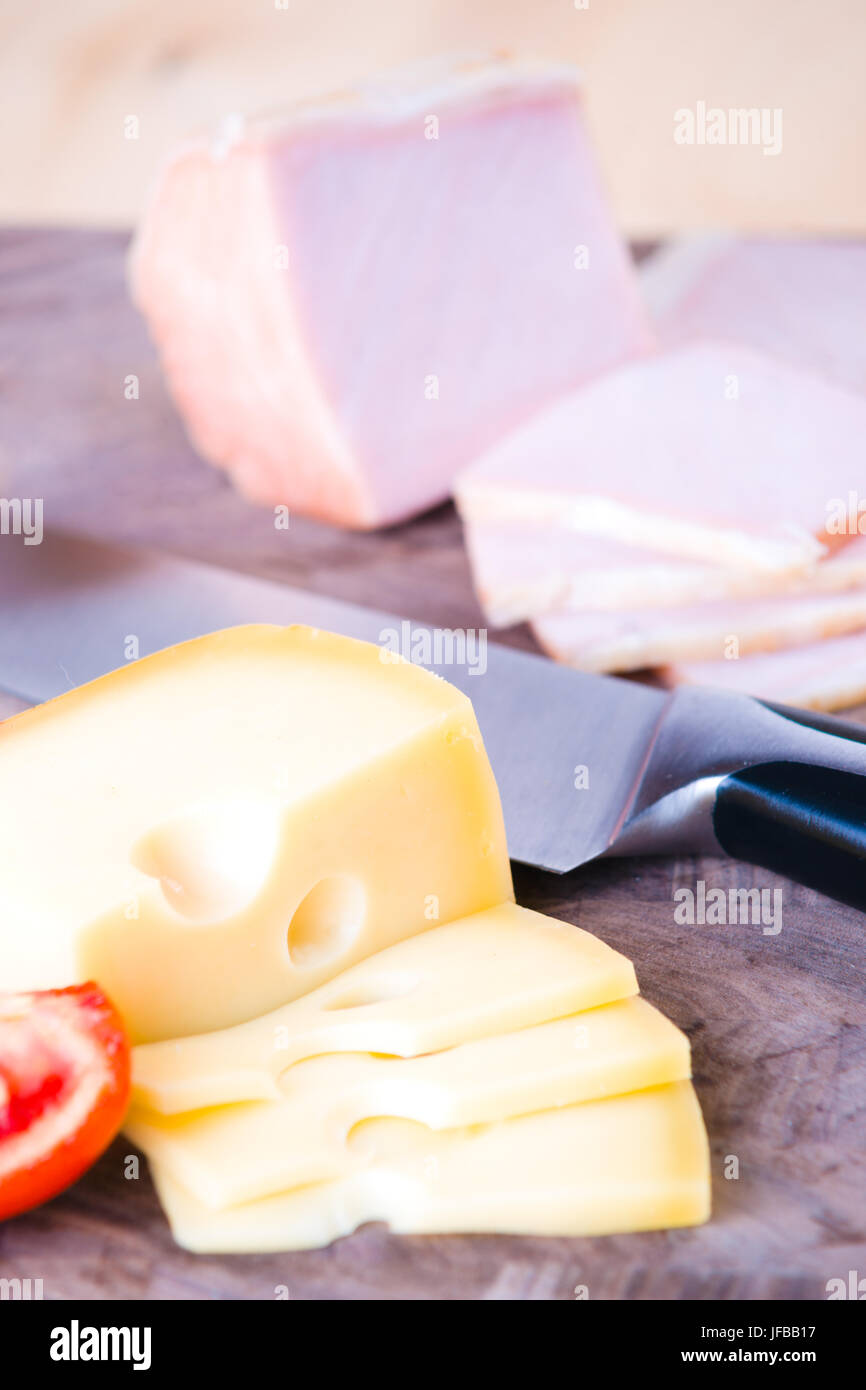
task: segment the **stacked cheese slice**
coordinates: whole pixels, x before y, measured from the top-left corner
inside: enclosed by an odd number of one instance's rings
[[[478,593],[491,621],[498,625],[529,620],[540,645],[552,655],[581,669],[619,672],[662,667],[668,680],[714,684],[829,708],[866,693],[866,496],[858,496],[866,414],[856,315],[863,296],[864,247],[715,242],[662,253],[644,272],[644,283],[663,346],[655,357],[617,369],[563,398],[483,456],[458,479],[456,488]]]
[[[400,1232],[489,1231],[579,1235],[686,1225],[705,1220],[709,1209],[708,1152],[702,1117],[690,1083],[689,1043],[681,1032],[639,996],[633,967],[625,958],[585,932],[509,903],[436,928],[377,954],[305,997],[251,1022],[215,1033],[138,1047],[134,1059],[135,1103],[126,1128],[150,1159],[155,1180],[179,1243],[198,1251],[252,1251],[320,1246],[368,1221],[381,1220]]]
[[[50,988],[94,977],[114,998],[136,1046],[136,1100],[129,1131],[152,1158],[156,1180],[179,1240],[197,1250],[288,1248],[322,1244],[365,1221],[384,1218],[397,1230],[504,1230],[570,1233],[684,1224],[707,1216],[707,1155],[701,1115],[689,1084],[688,1045],[678,1031],[640,1000],[629,961],[583,932],[515,907],[498,793],[469,700],[445,681],[374,646],[305,628],[254,626],[226,630],[153,655],[3,724],[0,739],[0,978],[8,988]]]

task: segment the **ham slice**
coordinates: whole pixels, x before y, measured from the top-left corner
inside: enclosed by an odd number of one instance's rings
[[[479,522],[466,524],[465,535],[475,588],[491,626],[506,626],[551,612],[585,614],[672,607],[728,599],[837,593],[866,584],[866,536],[857,536],[841,546],[829,557],[793,573],[726,568],[627,545],[617,541],[551,527]],[[631,616],[633,625],[641,621],[640,612]]]
[[[856,630],[866,626],[866,586],[845,594],[754,599],[615,613],[581,613],[550,614],[534,619],[532,629],[541,646],[560,661],[588,671],[626,671],[655,666],[724,658],[729,648],[741,654],[770,651]]]
[[[825,711],[847,708],[866,700],[866,630],[825,641],[768,653],[749,655],[736,660],[722,660],[680,664],[663,672],[668,682],[707,685],[748,694],[776,702]]]
[[[653,345],[630,258],[613,226],[590,146],[575,75],[571,69],[495,60],[463,63],[387,80],[250,125],[233,122],[212,142],[192,141],[167,162],[130,258],[131,289],[161,352],[168,384],[195,446],[249,497],[352,527],[372,527],[400,520],[446,498],[455,473],[510,429],[565,391]]]
[[[557,402],[493,448],[457,479],[456,490],[461,514],[470,524],[519,521],[553,526],[730,567],[779,570],[801,568],[821,555],[830,498],[847,495],[852,480],[861,476],[866,426],[866,400],[738,345],[701,341],[619,368]]]
[[[647,301],[662,341],[668,345],[710,336],[740,341],[855,391],[866,391],[866,243],[741,240],[730,237],[703,237],[672,244],[645,261],[641,271]]]

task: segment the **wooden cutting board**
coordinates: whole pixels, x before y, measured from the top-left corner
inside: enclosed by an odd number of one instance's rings
[[[865,917],[783,879],[732,861],[685,858],[596,864],[562,878],[516,869],[517,900],[596,933],[634,959],[643,993],[688,1032],[713,1154],[714,1216],[704,1229],[580,1240],[491,1237],[397,1237],[373,1225],[321,1252],[255,1257],[197,1257],[175,1248],[146,1174],[124,1176],[129,1144],[121,1139],[74,1190],[42,1209],[0,1227],[0,1277],[43,1278],[45,1298],[271,1299],[281,1285],[296,1299],[569,1299],[584,1285],[590,1298],[825,1298],[827,1280],[866,1270],[863,1156],[866,1151]],[[250,507],[189,449],[165,392],[142,326],[127,301],[123,280],[124,237],[116,234],[18,230],[0,235],[0,495],[44,497],[46,523],[199,557],[442,625],[480,625],[456,517],[449,506],[381,535],[353,535],[297,520],[288,532],[274,530],[271,513]],[[674,924],[673,890],[702,878],[711,887],[781,887],[784,929],[774,937],[753,926],[689,927]],[[517,629],[502,640],[531,649],[530,635]],[[125,399],[125,380],[139,377],[139,399]],[[21,707],[3,696],[0,713]]]

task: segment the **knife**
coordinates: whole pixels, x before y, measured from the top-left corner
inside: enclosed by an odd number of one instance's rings
[[[725,853],[768,868],[857,907],[866,908],[866,727],[736,694],[685,688],[667,692],[624,679],[587,674],[491,642],[482,661],[460,661],[452,633],[302,590],[198,563],[49,532],[37,546],[13,536],[0,537],[0,686],[35,703],[122,666],[126,639],[137,637],[139,655],[227,626],[250,622],[303,623],[381,644],[399,642],[409,655],[422,649],[422,662],[471,696],[501,794],[512,858],[560,874],[601,856],[661,853]]]

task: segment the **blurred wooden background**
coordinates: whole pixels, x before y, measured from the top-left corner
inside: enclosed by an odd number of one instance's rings
[[[43,0],[0,0],[0,80],[4,117],[0,131],[0,221],[129,225],[140,209],[147,184],[164,151],[186,132],[235,111],[254,111],[317,90],[342,87],[377,68],[444,52],[507,49],[579,64],[586,75],[589,110],[605,173],[621,224],[632,237],[653,237],[688,228],[727,225],[750,230],[866,232],[866,81],[866,4],[859,0],[517,0],[220,0]],[[779,156],[765,156],[760,147],[680,146],[673,141],[674,112],[700,102],[719,107],[782,108],[783,148]],[[138,139],[124,138],[124,120],[132,114],[141,123]]]

